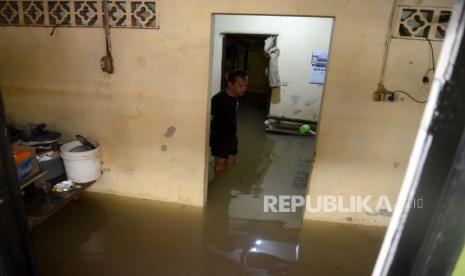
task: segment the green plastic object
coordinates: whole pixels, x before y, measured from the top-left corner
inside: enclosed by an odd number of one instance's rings
[[[458,260],[457,261],[456,266],[452,275],[453,276],[458,276],[465,275],[465,246],[462,250],[462,252]]]
[[[310,130],[310,126],[308,124],[304,124],[300,126],[299,130],[300,134],[305,134],[309,132]]]

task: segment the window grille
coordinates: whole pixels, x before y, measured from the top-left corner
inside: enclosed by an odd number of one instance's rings
[[[85,1],[75,0],[0,0],[0,26],[51,26],[90,27],[102,27],[102,0]],[[158,19],[158,0],[147,1],[117,0],[103,0],[108,7],[109,15],[109,22],[111,27],[126,28],[151,28],[155,29],[159,28]]]
[[[410,7],[402,6],[398,8],[397,13],[398,23],[393,35],[394,37],[416,39],[423,39],[426,37],[431,40],[443,40],[444,38],[451,15],[451,9],[432,7]]]

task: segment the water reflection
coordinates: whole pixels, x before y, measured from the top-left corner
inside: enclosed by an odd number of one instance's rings
[[[313,141],[312,137],[287,136],[265,133],[263,125],[266,116],[260,106],[260,102],[264,101],[262,95],[249,95],[243,99],[239,116],[239,154],[238,163],[215,175],[209,185],[208,203],[205,211],[204,228],[204,239],[207,251],[207,257],[208,263],[222,263],[221,267],[227,266],[233,275],[288,275],[292,273],[299,256],[299,229],[302,223],[302,206],[294,213],[265,213],[263,206],[264,195],[305,195],[310,166],[309,160],[312,155]],[[209,274],[214,276],[218,272],[214,266],[208,266]]]

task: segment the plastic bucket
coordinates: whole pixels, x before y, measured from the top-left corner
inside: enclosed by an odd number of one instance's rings
[[[91,142],[97,147],[94,149],[89,151],[79,152],[72,152],[70,151],[76,147],[83,145],[80,141],[76,140],[62,145],[60,149],[61,152],[60,155],[62,157],[65,169],[66,174],[69,179],[76,183],[86,183],[94,181],[98,179],[101,175],[101,150],[100,146],[96,142]]]

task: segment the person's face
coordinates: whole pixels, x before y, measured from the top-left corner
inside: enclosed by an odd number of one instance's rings
[[[246,78],[237,77],[235,82],[229,84],[232,86],[234,94],[237,96],[243,96],[245,93],[247,89],[248,84],[248,80],[247,76]]]

